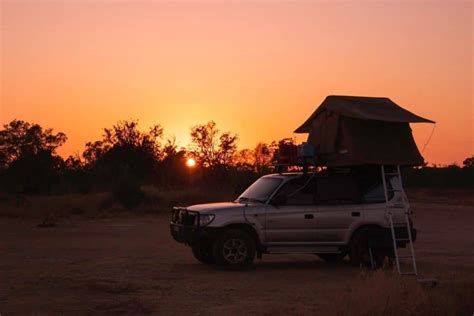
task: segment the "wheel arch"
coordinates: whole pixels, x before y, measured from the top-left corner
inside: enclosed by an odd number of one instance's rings
[[[348,239],[347,245],[350,245],[355,235],[360,232],[365,230],[367,231],[371,229],[387,229],[381,225],[377,223],[367,223],[362,225],[361,225],[354,229],[351,233]]]
[[[224,231],[232,229],[242,230],[247,232],[252,238],[255,242],[257,249],[259,249],[261,244],[261,241],[259,236],[257,232],[252,225],[245,223],[233,223],[227,225],[223,227],[222,231]]]

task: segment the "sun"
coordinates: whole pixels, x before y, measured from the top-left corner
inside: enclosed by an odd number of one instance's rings
[[[191,168],[195,166],[196,165],[196,161],[192,158],[189,158],[188,160],[187,158],[186,165]]]

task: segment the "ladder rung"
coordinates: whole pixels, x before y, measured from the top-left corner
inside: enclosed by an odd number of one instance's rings
[[[399,259],[409,258],[413,258],[413,256],[409,255],[411,256],[398,256]]]
[[[387,176],[398,176],[398,173],[394,172],[390,173],[384,173],[386,177]]]
[[[402,192],[402,190],[400,189],[387,189],[388,192]]]
[[[410,241],[410,239],[408,238],[398,238],[397,240],[397,238],[394,240],[399,241]]]
[[[390,205],[386,207],[390,208],[401,209],[407,208],[404,206]]]

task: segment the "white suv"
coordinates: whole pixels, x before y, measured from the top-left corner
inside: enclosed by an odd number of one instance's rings
[[[354,265],[367,265],[371,263],[370,256],[377,265],[381,265],[386,256],[393,257],[393,245],[387,205],[389,205],[397,236],[407,236],[405,213],[407,201],[397,177],[388,177],[387,182],[389,195],[386,203],[381,174],[374,169],[348,170],[340,172],[296,173],[271,174],[262,177],[255,182],[233,202],[204,204],[174,208],[170,226],[173,239],[190,246],[195,257],[202,263],[214,264],[232,269],[240,269],[252,264],[256,254],[260,259],[265,254],[300,253],[317,254],[325,261],[341,261],[347,254]],[[411,224],[412,240],[416,239],[416,231]],[[407,242],[397,241],[397,247],[405,247]]]

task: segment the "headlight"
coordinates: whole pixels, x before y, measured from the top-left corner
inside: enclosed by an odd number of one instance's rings
[[[199,225],[201,226],[205,226],[212,222],[215,216],[212,214],[201,214],[199,218]]]

